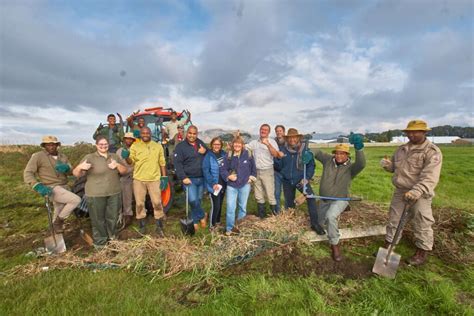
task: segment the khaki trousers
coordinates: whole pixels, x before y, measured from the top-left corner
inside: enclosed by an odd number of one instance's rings
[[[432,226],[435,221],[432,212],[431,204],[432,202],[432,198],[426,198],[422,197],[410,208],[410,212],[408,221],[411,221],[414,231],[415,243],[416,247],[427,251],[431,251],[433,246],[433,233]],[[402,213],[405,206],[405,202],[403,198],[406,191],[397,189],[396,188],[392,198],[389,213],[389,221],[386,227],[386,241],[392,242]],[[395,242],[397,245],[401,237],[401,233],[399,239]]]
[[[79,204],[81,202],[81,198],[77,195],[68,190],[66,186],[55,186],[52,190],[52,195],[51,200],[53,204],[54,209],[53,218],[53,222],[58,215],[62,220],[63,219],[67,218]]]
[[[146,218],[145,200],[147,192],[149,195],[153,206],[154,212],[154,219],[160,219],[165,216],[161,202],[161,198],[160,181],[145,181],[133,180],[133,190],[135,198],[136,204],[136,219],[142,219]]]
[[[120,178],[122,194],[122,215],[127,216],[133,216],[132,204],[133,194],[133,180],[131,176],[128,175]]]
[[[257,179],[254,185],[254,190],[255,198],[258,203],[264,204],[267,198],[270,205],[276,205],[275,191],[274,168],[269,168],[271,169],[259,170],[257,168]]]

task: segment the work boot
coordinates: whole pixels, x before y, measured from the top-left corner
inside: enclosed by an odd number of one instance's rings
[[[133,223],[133,215],[125,215],[123,220],[124,224],[124,228],[128,227],[129,226]]]
[[[145,235],[146,233],[146,219],[140,219],[139,222],[139,230],[140,234]]]
[[[323,227],[318,224],[314,225],[312,225],[311,228],[313,230],[319,235],[325,235],[326,233]]]
[[[410,258],[407,261],[408,264],[414,266],[418,266],[422,265],[426,262],[428,254],[429,253],[425,250],[418,248],[417,247],[415,254]]]
[[[276,205],[270,205],[270,207],[272,214],[276,216],[277,215],[280,213],[276,210]]]
[[[231,231],[232,233],[236,234],[240,234],[240,231],[237,226],[234,226]]]
[[[161,238],[163,238],[165,237],[163,229],[163,221],[161,219],[157,219],[156,222],[156,231],[157,235]]]
[[[208,216],[206,212],[204,216],[200,221],[200,224],[201,228],[206,228],[207,226],[207,216]]]
[[[64,229],[63,228],[64,220],[58,216],[57,216],[54,222],[53,221],[53,226],[55,233],[63,233]]]
[[[332,258],[334,261],[339,262],[342,260],[342,256],[340,250],[339,245],[331,245],[332,254]]]
[[[257,203],[258,209],[258,217],[261,219],[265,218],[266,213],[265,208],[265,203]]]

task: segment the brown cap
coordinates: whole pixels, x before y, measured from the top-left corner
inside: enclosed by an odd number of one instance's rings
[[[49,136],[43,136],[42,139],[41,146],[44,146],[44,144],[52,143],[60,145],[61,144],[55,136],[47,135]]]
[[[299,137],[303,137],[303,135],[301,134],[299,134],[298,130],[294,128],[289,128],[286,135],[284,136],[285,138],[290,137],[295,137],[293,136]]]

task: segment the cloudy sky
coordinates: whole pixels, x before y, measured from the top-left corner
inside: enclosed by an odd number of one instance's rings
[[[426,119],[432,126],[444,124],[474,126],[474,0],[395,0],[391,1],[321,0],[208,0],[197,1],[107,0],[55,1],[0,0],[0,143],[37,143],[43,134],[56,134],[66,143],[91,140],[91,134],[109,112],[119,112],[126,116],[136,109],[161,105],[179,110],[186,108],[193,112],[193,122],[201,128],[239,128],[256,134],[260,123],[281,124],[308,132],[381,131],[405,126],[407,121],[414,118]]]

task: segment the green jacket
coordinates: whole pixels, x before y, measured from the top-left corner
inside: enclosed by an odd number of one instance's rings
[[[334,160],[334,156],[330,154],[325,153],[318,149],[312,149],[316,159],[322,163],[323,167],[323,171],[321,180],[319,193],[321,196],[340,197],[349,197],[349,189],[353,178],[365,168],[366,162],[363,150],[356,150],[356,158],[354,164],[350,158],[345,164],[337,166]]]
[[[120,124],[116,124],[118,125],[115,125],[112,131],[112,138],[109,137],[109,131],[110,129],[108,125],[100,129],[101,130],[97,129],[93,135],[93,139],[96,140],[99,135],[106,137],[109,141],[110,145],[114,145],[112,147],[118,148],[122,147],[122,141],[124,134],[123,128]]]

